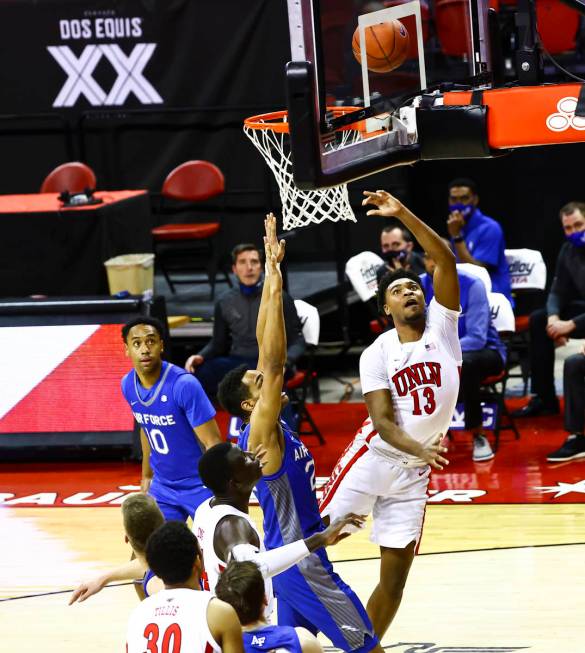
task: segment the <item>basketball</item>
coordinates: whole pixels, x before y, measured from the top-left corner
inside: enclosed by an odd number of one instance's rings
[[[404,25],[397,18],[393,20],[370,26],[365,29],[365,39],[367,59],[367,67],[371,72],[386,73],[398,68],[407,58],[409,47],[409,35]],[[360,36],[358,27],[353,34],[352,43],[353,53],[357,61],[361,64]]]

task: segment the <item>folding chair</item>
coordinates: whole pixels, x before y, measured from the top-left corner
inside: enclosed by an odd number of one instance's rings
[[[70,194],[81,193],[87,189],[95,190],[96,186],[96,176],[93,170],[85,163],[74,161],[61,164],[49,173],[42,183],[40,193],[56,193],[69,192]]]
[[[317,373],[314,368],[314,352],[319,342],[320,318],[317,308],[302,300],[294,300],[295,306],[301,322],[303,336],[307,344],[307,367],[303,370],[297,370],[293,377],[286,382],[285,387],[292,406],[298,415],[298,435],[315,435],[321,444],[325,444],[325,440],[319,429],[315,423],[307,407],[306,402],[309,390],[313,392],[313,399],[317,402],[319,397]],[[308,428],[302,429],[304,423],[308,424]]]
[[[507,364],[500,374],[485,377],[481,382],[481,395],[483,400],[487,402],[496,402],[497,410],[494,427],[494,451],[498,450],[500,432],[504,430],[512,430],[516,439],[520,438],[518,430],[505,402],[506,383],[509,376]],[[498,332],[505,345],[515,330],[515,319],[511,304],[505,295],[499,293],[489,292],[488,298],[492,323]]]
[[[211,289],[210,298],[214,299],[216,278],[220,261],[217,240],[217,236],[220,231],[220,220],[216,221],[162,224],[152,229],[156,261],[171,291],[175,294],[175,284],[206,282],[195,278],[171,279],[170,271],[206,270]],[[194,203],[205,201],[222,194],[225,188],[224,176],[220,169],[208,161],[195,160],[185,162],[171,171],[164,182],[161,193],[161,204],[159,213],[162,217],[168,212],[185,211],[185,202]],[[222,269],[226,281],[230,287],[232,282],[226,269]],[[170,200],[182,203],[172,209],[165,200]]]
[[[521,368],[519,373],[509,374],[509,378],[522,378],[524,382],[524,395],[527,395],[530,374],[529,363],[529,323],[530,313],[544,303],[544,291],[546,284],[547,273],[546,266],[541,253],[537,250],[522,248],[524,249],[506,249],[505,254],[510,276],[511,287],[515,302],[514,314],[515,318],[515,333],[510,337],[508,345],[509,354],[508,369],[518,364]]]

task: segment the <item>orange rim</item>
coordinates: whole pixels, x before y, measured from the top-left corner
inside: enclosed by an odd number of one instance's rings
[[[249,117],[244,120],[244,126],[250,129],[259,130],[271,130],[278,133],[289,133],[289,125],[286,119],[288,111],[284,110],[277,111],[261,114]],[[362,109],[359,107],[334,106],[336,107],[328,107],[327,111],[332,112],[335,117],[337,117]],[[365,121],[362,120],[348,126],[340,128],[346,130],[365,131]]]

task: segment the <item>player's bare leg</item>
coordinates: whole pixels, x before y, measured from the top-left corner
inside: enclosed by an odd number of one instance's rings
[[[373,625],[376,635],[381,639],[390,625],[401,603],[404,588],[415,553],[415,542],[413,541],[406,547],[402,549],[381,547],[380,580],[367,603],[367,611]]]

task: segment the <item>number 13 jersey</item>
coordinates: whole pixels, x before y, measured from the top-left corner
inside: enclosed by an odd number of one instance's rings
[[[363,394],[378,390],[387,390],[391,392],[395,421],[409,436],[425,445],[429,445],[439,433],[446,434],[449,427],[458,396],[462,358],[457,325],[459,312],[448,309],[440,304],[433,297],[427,309],[426,325],[423,335],[417,342],[400,343],[396,328],[382,334],[362,353],[360,360],[360,379]],[[418,458],[400,451],[375,434],[368,441],[369,448],[404,467],[425,466],[425,462]]]

